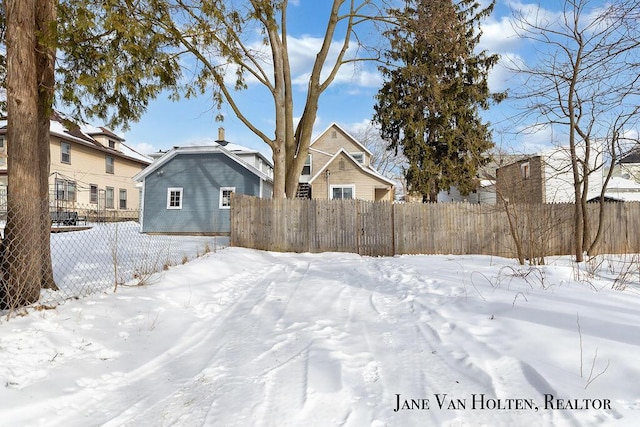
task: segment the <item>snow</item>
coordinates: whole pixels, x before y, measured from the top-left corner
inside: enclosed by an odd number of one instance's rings
[[[640,415],[640,345],[638,277],[638,256],[600,257],[578,266],[565,257],[551,258],[548,266],[522,267],[507,259],[484,256],[405,256],[374,258],[342,253],[306,254],[275,253],[228,247],[159,273],[144,286],[124,287],[84,297],[49,310],[31,311],[28,315],[2,319],[0,325],[0,403],[2,425],[209,426],[309,426],[536,425],[636,425]],[[613,285],[627,284],[625,291],[612,290]]]
[[[640,201],[640,184],[636,183],[635,181],[619,177],[611,177],[604,195],[617,200],[631,202],[632,201]]]
[[[120,142],[120,152],[126,156],[134,159],[139,160],[148,164],[151,164],[152,160],[153,159],[148,156],[140,153],[127,145],[123,142]]]

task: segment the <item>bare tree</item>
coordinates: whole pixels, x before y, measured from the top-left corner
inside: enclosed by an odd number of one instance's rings
[[[326,2],[327,18],[324,34],[308,77],[302,112],[296,123],[294,119],[294,87],[289,49],[288,16],[289,0],[250,0],[235,2],[224,2],[171,0],[167,1],[145,0],[137,3],[134,19],[149,21],[155,29],[173,37],[177,55],[191,58],[186,60],[195,63],[196,74],[184,93],[176,90],[175,95],[193,95],[197,93],[211,93],[217,106],[227,104],[241,122],[272,149],[274,164],[274,197],[294,197],[299,179],[307,155],[320,97],[334,81],[342,65],[378,58],[376,52],[364,50],[356,31],[359,27],[384,20],[382,7],[384,0],[334,0]],[[257,84],[267,91],[273,104],[265,107],[268,114],[274,113],[275,133],[262,129],[259,124],[250,119],[238,99],[237,90],[247,89],[249,82]]]
[[[561,12],[556,14],[545,13],[540,9],[515,11],[515,27],[520,36],[536,45],[538,55],[536,63],[525,66],[513,65],[514,69],[526,77],[520,93],[514,93],[514,98],[524,101],[523,115],[534,121],[530,128],[542,125],[549,125],[562,130],[568,145],[575,202],[573,220],[575,257],[582,262],[584,253],[593,251],[601,234],[599,230],[592,234],[592,220],[588,217],[587,204],[591,178],[597,175],[600,181],[605,164],[603,160],[616,161],[615,149],[620,135],[638,123],[637,109],[640,86],[639,68],[640,42],[640,27],[637,10],[640,6],[639,0],[619,0],[611,3],[594,5],[588,0],[563,0]],[[604,193],[602,189],[600,200],[603,209]],[[603,152],[602,146],[608,147],[608,153]],[[602,227],[599,220],[595,227]]]

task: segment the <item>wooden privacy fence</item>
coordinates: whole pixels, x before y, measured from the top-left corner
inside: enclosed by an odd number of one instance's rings
[[[373,256],[389,256],[397,254],[482,254],[517,258],[516,242],[520,243],[524,257],[529,258],[551,255],[573,254],[573,204],[494,205],[459,203],[419,204],[397,204],[351,200],[264,199],[234,194],[231,206],[231,245],[272,251],[309,252],[341,251]],[[606,203],[605,208],[603,238],[597,249],[597,253],[617,253],[640,252],[640,203]],[[593,228],[598,209],[598,204],[590,204],[588,209]]]

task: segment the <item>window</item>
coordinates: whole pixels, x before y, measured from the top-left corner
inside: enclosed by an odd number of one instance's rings
[[[115,141],[111,140],[109,140],[108,143],[108,147],[114,149],[116,148],[116,144]]]
[[[358,152],[354,153],[350,153],[350,154],[358,163],[363,164],[364,164],[364,153],[362,152]]]
[[[105,204],[106,208],[110,208],[113,209],[114,207],[114,188],[110,187],[106,187],[105,196]]]
[[[521,173],[522,179],[526,179],[525,180],[530,178],[530,165],[528,161],[527,163],[525,163],[521,164]]]
[[[71,146],[70,144],[65,142],[61,142],[61,162],[64,163],[69,164],[71,163],[70,159],[71,153]]]
[[[61,201],[76,201],[76,184],[74,181],[70,181],[61,179],[55,179],[55,189],[56,191],[55,196],[56,200]]]
[[[312,156],[313,155],[309,154],[308,155],[302,170],[302,175],[311,175]]]
[[[106,156],[106,173],[113,174],[114,172],[114,160],[113,156]]]
[[[235,191],[235,187],[221,187],[220,190],[219,208],[222,209],[230,209],[231,199],[231,194]]]
[[[167,209],[182,209],[183,195],[183,188],[177,188],[168,188],[167,195]]]
[[[90,184],[90,203],[95,204],[99,203],[98,202],[98,186],[93,184]]]
[[[127,190],[125,189],[120,189],[119,192],[119,209],[127,209]]]
[[[331,185],[331,199],[353,199],[355,192],[355,185],[337,186]]]

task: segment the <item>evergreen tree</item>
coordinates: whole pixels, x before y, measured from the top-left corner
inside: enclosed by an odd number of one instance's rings
[[[0,244],[0,309],[20,307],[37,301],[41,288],[55,288],[50,251],[50,219],[48,210],[50,154],[49,118],[52,114],[55,88],[62,103],[73,108],[79,118],[90,117],[109,118],[112,124],[125,124],[140,117],[147,105],[163,88],[174,86],[179,75],[178,61],[173,53],[165,49],[171,39],[156,35],[152,23],[131,18],[134,10],[130,2],[119,0],[106,0],[97,3],[89,0],[8,0],[0,4],[0,91],[6,91],[6,99],[0,106],[7,113],[8,165],[7,217],[4,236]]]
[[[476,0],[406,0],[405,8],[390,10],[397,20],[397,27],[385,33],[391,45],[385,56],[389,65],[381,67],[385,81],[377,96],[374,119],[381,127],[382,138],[390,142],[390,150],[401,148],[409,163],[405,173],[409,191],[421,194],[424,201],[436,201],[438,192],[456,186],[463,195],[470,194],[478,185],[476,177],[478,169],[489,161],[488,152],[493,146],[488,123],[483,123],[479,115],[479,108],[488,109],[491,101],[499,102],[506,94],[490,94],[487,82],[488,71],[498,62],[498,55],[489,55],[486,51],[474,52],[481,36],[480,21],[492,12],[495,1],[483,9]]]

